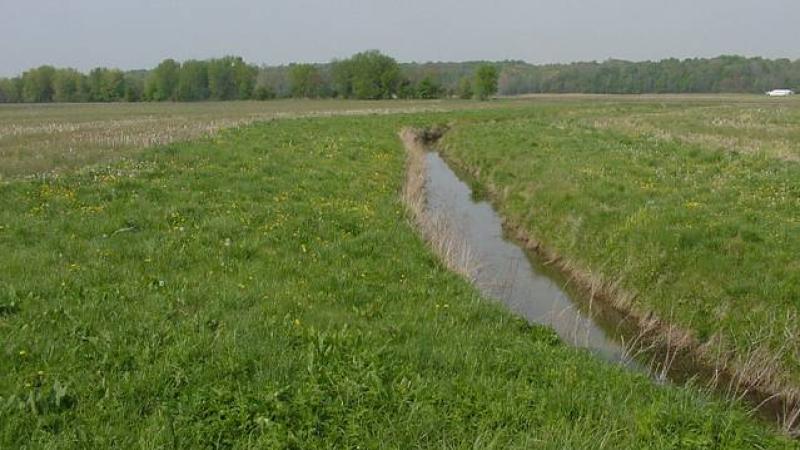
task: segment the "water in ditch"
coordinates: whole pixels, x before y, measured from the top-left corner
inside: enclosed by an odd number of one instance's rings
[[[698,383],[712,385],[723,395],[730,395],[732,386],[730,377],[700,363],[689,354],[671,353],[670,349],[658,348],[630,351],[631,344],[639,334],[637,326],[620,313],[605,305],[593,302],[591,298],[570,285],[569,280],[554,269],[540,262],[520,245],[504,233],[502,219],[488,200],[475,197],[471,188],[448,165],[438,152],[430,151],[426,153],[426,207],[429,214],[443,219],[449,226],[469,247],[478,269],[475,278],[475,284],[486,297],[496,299],[530,322],[549,326],[567,343],[586,349],[604,360],[623,365],[631,369],[648,373],[659,382],[670,381],[681,383],[693,380]],[[779,421],[789,410],[782,400],[763,392],[750,391],[738,397],[753,405],[762,418]]]
[[[576,301],[567,281],[552,270],[540,264],[519,245],[504,234],[501,218],[488,201],[474,198],[472,189],[456,175],[438,153],[433,151],[426,154],[427,176],[426,183],[427,209],[430,214],[444,218],[454,232],[468,244],[478,267],[475,283],[485,296],[501,301],[510,309],[533,323],[545,324],[553,328],[563,340],[577,346],[586,348],[604,359],[628,365],[634,365],[621,342],[618,318],[609,318],[604,322],[598,307]]]

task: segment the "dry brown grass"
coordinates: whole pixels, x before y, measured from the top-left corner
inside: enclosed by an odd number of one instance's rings
[[[637,136],[646,135],[661,140],[674,141],[706,148],[751,154],[759,154],[794,162],[800,161],[800,102],[791,99],[784,101],[780,99],[766,104],[762,102],[746,103],[738,102],[735,107],[728,105],[713,105],[702,108],[670,109],[654,113],[619,116],[607,116],[593,119],[589,122],[592,127],[610,129]]]
[[[426,207],[426,191],[425,187],[427,174],[425,155],[425,143],[432,138],[426,137],[424,131],[405,129],[400,132],[400,137],[406,149],[407,154],[406,165],[406,178],[402,193],[402,198],[416,225],[423,237],[446,267],[452,271],[460,274],[470,281],[474,283],[479,268],[477,261],[467,241],[458,234],[456,226],[448,221],[444,216],[432,214]]]
[[[48,172],[57,172],[130,155],[142,149],[211,135],[223,129],[245,125],[258,121],[300,117],[312,117],[336,115],[359,115],[448,110],[467,107],[474,107],[476,103],[448,101],[409,101],[280,100],[265,102],[150,103],[15,105],[0,105],[0,178],[25,176]]]
[[[393,101],[309,100],[282,100],[263,102],[138,103],[88,104],[0,105],[0,178],[25,176],[47,172],[57,172],[130,155],[144,148],[194,139],[215,133],[222,129],[244,125],[257,121],[296,117],[353,114],[379,114],[520,106],[533,102],[586,104],[600,100],[611,103],[664,102],[703,102],[722,107],[729,101],[751,104],[755,115],[748,120],[761,127],[758,105],[764,99],[752,96],[614,96],[572,95],[539,95],[518,97],[494,102],[474,102],[453,100]],[[648,132],[665,139],[681,138],[745,151],[766,148],[788,158],[800,158],[795,136],[770,138],[768,144],[726,137],[718,133],[675,134],[662,125],[671,121],[656,117],[653,122],[629,122],[622,118],[597,119],[596,125],[625,129],[634,132]],[[741,120],[722,115],[716,129],[729,125],[741,130]],[[800,102],[787,102],[787,108],[794,111],[799,109]]]

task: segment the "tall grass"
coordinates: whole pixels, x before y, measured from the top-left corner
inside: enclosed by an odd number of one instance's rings
[[[479,269],[475,256],[466,240],[458,234],[456,224],[452,223],[445,217],[428,210],[426,206],[426,193],[425,186],[427,173],[425,157],[425,145],[433,144],[424,138],[425,131],[406,128],[401,131],[399,135],[407,153],[406,178],[402,193],[402,198],[414,220],[416,225],[429,245],[451,271],[461,274],[469,281],[474,281]]]

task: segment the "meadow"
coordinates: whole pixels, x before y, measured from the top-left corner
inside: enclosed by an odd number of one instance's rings
[[[8,104],[0,106],[0,179],[27,177],[76,169],[89,164],[103,163],[139,153],[142,149],[195,139],[214,134],[220,130],[244,126],[254,122],[296,117],[314,117],[336,115],[366,115],[421,112],[441,112],[468,109],[514,109],[528,106],[531,100],[568,104],[579,107],[588,103],[611,99],[628,103],[651,102],[678,103],[748,103],[757,101],[755,97],[738,95],[658,96],[602,96],[537,95],[505,99],[501,102],[468,102],[448,100],[412,100],[366,101],[329,99],[220,102],[102,103]]]
[[[575,177],[592,175],[572,168],[581,160],[587,169],[613,175],[610,168],[627,161],[634,177],[643,167],[625,151],[641,139],[648,143],[651,165],[677,167],[672,158],[691,158],[700,168],[738,158],[770,173],[752,183],[790,182],[792,166],[773,157],[688,148],[685,143],[638,136],[623,127],[611,130],[590,125],[601,117],[659,110],[661,104],[619,101],[542,99],[481,104],[455,101],[449,112],[408,112],[400,102],[398,114],[336,115],[310,106],[306,113],[333,117],[295,117],[296,112],[250,113],[251,103],[167,106],[185,112],[187,135],[179,131],[162,143],[143,140],[116,150],[100,143],[86,147],[92,155],[65,164],[61,150],[47,150],[71,131],[31,131],[14,144],[3,141],[3,150],[28,141],[40,151],[4,153],[0,161],[14,163],[0,187],[0,374],[0,448],[338,448],[342,447],[519,448],[786,448],[794,445],[768,425],[753,419],[744,405],[696,387],[656,384],[647,376],[610,365],[561,342],[550,329],[526,323],[484,297],[434,256],[416,230],[401,197],[407,156],[397,134],[402,128],[452,124],[445,141],[448,156],[475,170],[479,182],[510,189],[496,199],[511,219],[535,210],[536,224],[524,222],[559,250],[583,249],[587,258],[600,251],[587,243],[616,248],[600,226],[564,228],[567,218],[596,209],[579,209]],[[59,121],[27,108],[0,108],[3,126],[44,127]],[[94,127],[98,105],[57,106],[61,122]],[[232,129],[207,128],[222,116],[196,108],[244,108],[228,117],[245,117]],[[145,105],[101,105],[111,123],[126,121],[125,108],[149,108]],[[784,295],[786,306],[763,299],[748,311],[789,312],[791,299]],[[761,252],[749,257],[767,271],[789,270]],[[703,210],[711,199],[695,196],[698,186],[681,205],[688,211]],[[119,133],[137,136],[170,122],[164,117]],[[596,193],[620,196],[650,187],[625,185]],[[676,283],[678,271],[669,271],[674,292],[702,275]],[[762,245],[772,244],[772,236],[753,225]],[[617,169],[611,180],[627,184],[626,170]],[[651,261],[647,245],[639,244],[643,261]],[[614,196],[613,206],[634,203]],[[614,218],[610,205],[599,212]],[[24,162],[30,154],[45,162]]]
[[[797,316],[800,296],[800,166],[796,165],[800,152],[800,101],[790,100],[713,103],[631,103],[597,102],[574,108],[550,104],[511,114],[500,113],[473,121],[456,122],[442,143],[451,161],[473,175],[478,185],[494,199],[513,231],[526,239],[587,289],[637,318],[643,328],[650,328],[667,345],[691,350],[709,366],[730,372],[745,389],[760,390],[796,400],[800,391],[800,327]]]
[[[302,116],[351,115],[382,114],[398,112],[440,111],[466,107],[451,101],[414,101],[294,100],[276,100],[267,102],[252,101],[232,102],[69,104],[33,104],[3,105],[0,109],[0,180],[79,168],[88,164],[106,162],[137,153],[142,149],[195,139],[214,134],[220,130],[243,126],[254,122]]]

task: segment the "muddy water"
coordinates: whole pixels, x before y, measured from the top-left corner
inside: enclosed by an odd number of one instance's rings
[[[676,353],[657,347],[637,351],[635,359],[627,352],[625,343],[633,341],[638,334],[638,328],[618,312],[602,304],[593,302],[583,293],[571,288],[568,281],[555,270],[542,264],[519,245],[504,234],[501,218],[487,199],[476,198],[472,190],[448,165],[437,152],[426,152],[427,173],[426,186],[427,213],[445,219],[451,230],[467,243],[478,266],[475,283],[485,296],[498,300],[530,322],[551,326],[565,342],[587,349],[602,359],[623,365],[631,369],[649,373],[655,380],[681,383],[691,380],[708,385],[725,397],[730,397],[733,382],[729,376],[704,365],[687,353]],[[789,409],[784,401],[765,392],[750,391],[736,396],[750,404],[763,419],[781,421]]]
[[[530,322],[551,326],[563,340],[577,346],[587,348],[603,359],[631,366],[637,366],[627,355],[622,344],[622,332],[615,320],[605,320],[594,305],[582,303],[570,292],[567,281],[539,263],[517,244],[504,235],[501,218],[488,201],[474,198],[471,188],[455,174],[437,152],[428,152],[426,156],[427,172],[426,189],[428,213],[444,218],[452,229],[468,244],[478,267],[475,283],[485,296],[499,300],[514,312],[526,318]]]

